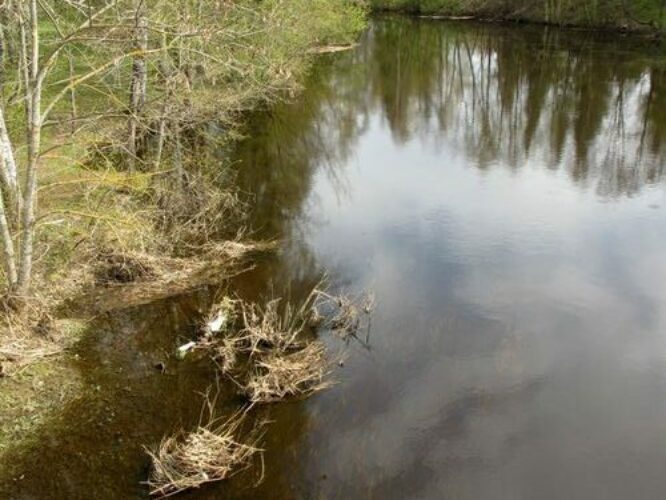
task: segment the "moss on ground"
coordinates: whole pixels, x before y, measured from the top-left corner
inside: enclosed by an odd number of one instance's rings
[[[87,330],[87,322],[80,320],[57,320],[54,325],[50,339],[43,339],[42,343],[46,348],[50,342],[65,350],[58,354],[42,358],[30,364],[16,367],[12,375],[0,378],[0,463],[2,463],[2,454],[9,449],[19,447],[29,440],[34,430],[44,423],[68,401],[80,393],[82,382],[79,372],[72,362],[74,355],[67,352],[67,348],[74,346],[83,336]]]
[[[76,396],[82,385],[81,380],[76,369],[64,358],[57,357],[45,359],[29,366],[13,377],[7,377],[0,381],[0,463],[3,463],[2,454],[9,449],[21,446],[32,437],[33,431],[37,429],[62,407],[65,402]]]

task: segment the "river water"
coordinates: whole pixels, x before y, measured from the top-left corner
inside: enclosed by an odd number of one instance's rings
[[[311,499],[661,499],[666,493],[666,190],[663,179],[666,156],[666,61],[660,48],[645,41],[532,27],[512,27],[387,17],[375,20],[355,51],[322,57],[299,99],[257,116],[235,155],[241,185],[255,196],[254,226],[259,235],[283,239],[281,254],[261,260],[254,271],[237,279],[233,288],[245,297],[302,293],[327,272],[334,287],[352,291],[373,290],[378,303],[369,330],[348,345],[327,335],[332,351],[346,350],[348,359],[336,372],[337,386],[309,400],[270,407],[263,482],[255,488],[258,470],[247,471],[222,484],[189,494],[184,498]],[[165,376],[151,368],[160,352],[171,352],[210,298],[204,291],[107,319],[104,328],[84,341],[77,363],[92,392],[72,403],[38,437],[31,448],[15,455],[10,498],[140,498],[147,462],[140,446],[155,444],[166,430],[193,424],[201,402],[192,394],[206,387],[212,371],[206,364],[171,363]]]

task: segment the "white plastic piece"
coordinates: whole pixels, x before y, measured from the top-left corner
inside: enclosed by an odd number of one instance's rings
[[[184,358],[187,353],[191,350],[197,345],[195,341],[191,341],[179,347],[178,350],[177,354],[180,359]]]
[[[213,334],[219,333],[224,327],[226,323],[227,319],[224,313],[220,313],[217,317],[207,323],[208,330]]]

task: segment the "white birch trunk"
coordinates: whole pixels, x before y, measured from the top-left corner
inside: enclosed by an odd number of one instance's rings
[[[17,168],[12,146],[5,121],[3,105],[0,102],[0,160],[2,163],[2,172],[0,175],[0,180],[5,184],[6,188],[16,192],[17,188]]]
[[[35,215],[37,200],[37,173],[40,155],[42,122],[41,115],[41,104],[42,84],[39,78],[39,47],[38,14],[37,0],[31,0],[30,4],[31,48],[30,73],[32,87],[29,95],[30,111],[28,130],[28,155],[25,190],[23,204],[21,208],[21,249],[16,290],[19,295],[26,295],[28,291],[32,272],[34,237]]]
[[[0,239],[2,244],[3,260],[3,265],[6,275],[10,291],[14,289],[16,285],[18,277],[17,273],[14,246],[5,209],[4,199],[0,195]]]

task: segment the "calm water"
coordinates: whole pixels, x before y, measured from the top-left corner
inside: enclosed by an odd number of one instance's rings
[[[357,50],[327,58],[317,67],[302,97],[259,117],[236,155],[241,183],[256,196],[255,228],[262,234],[285,238],[284,251],[234,283],[242,295],[255,298],[270,290],[297,295],[328,271],[334,285],[347,290],[373,289],[378,303],[366,345],[352,342],[337,387],[306,402],[271,407],[264,482],[255,489],[256,470],[184,498],[311,499],[662,499],[666,494],[666,189],[663,179],[666,162],[666,60],[659,49],[643,42],[535,28],[512,28],[388,18],[375,21]],[[131,312],[131,320],[114,318],[84,346],[96,354],[78,361],[92,385],[115,389],[106,399],[89,395],[69,406],[29,451],[15,455],[11,498],[134,498],[142,496],[146,462],[139,446],[156,442],[165,431],[191,423],[200,403],[189,395],[205,386],[210,367],[175,364],[167,378],[151,369],[156,353],[170,350],[209,297],[204,293]],[[326,337],[334,351],[345,346]]]

